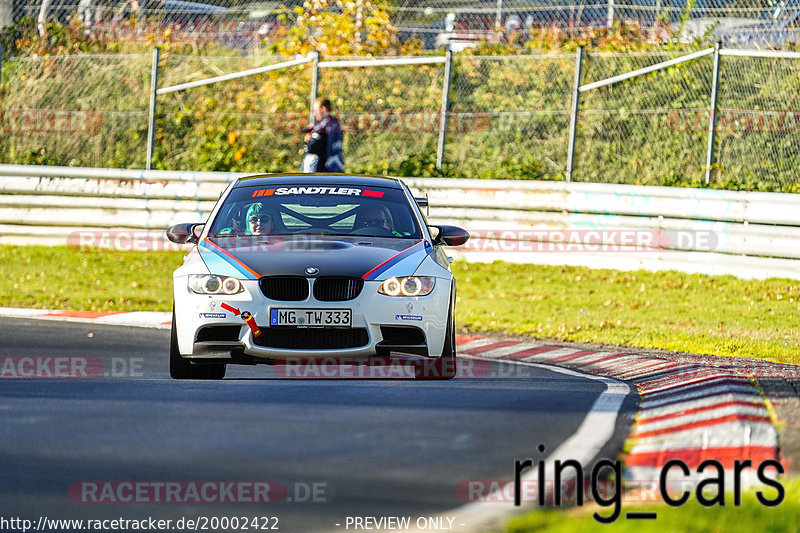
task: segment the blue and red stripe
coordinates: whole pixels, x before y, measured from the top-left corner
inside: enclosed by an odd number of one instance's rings
[[[199,245],[209,251],[213,253],[214,256],[222,260],[237,271],[241,275],[246,279],[257,279],[260,277],[258,273],[241,261],[224,249],[215,243],[209,238],[200,241]]]
[[[391,257],[369,271],[362,276],[364,280],[376,280],[380,275],[399,262],[424,248],[425,250],[424,241],[420,241]]]

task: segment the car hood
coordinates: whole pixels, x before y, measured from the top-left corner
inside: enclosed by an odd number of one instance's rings
[[[411,275],[432,250],[431,244],[425,240],[390,238],[311,235],[275,236],[204,238],[198,243],[198,252],[212,274],[249,279],[256,279],[266,276],[337,276],[360,277],[366,280],[381,279],[394,276]],[[317,270],[314,274],[306,273],[309,268]]]

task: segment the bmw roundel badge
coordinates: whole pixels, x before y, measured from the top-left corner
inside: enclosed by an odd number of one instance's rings
[[[305,269],[305,273],[308,275],[314,275],[318,274],[319,270],[318,268],[314,267],[308,267]]]

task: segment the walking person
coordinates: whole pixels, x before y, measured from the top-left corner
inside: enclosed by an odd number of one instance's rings
[[[306,144],[302,172],[319,172],[344,173],[343,138],[343,133],[338,119],[331,114],[331,102],[326,98],[319,97],[315,100],[312,109],[316,124],[307,126],[305,138]]]

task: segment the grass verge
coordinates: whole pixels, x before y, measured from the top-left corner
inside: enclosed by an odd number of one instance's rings
[[[800,362],[800,352],[795,323],[800,315],[800,282],[781,279],[759,280],[743,280],[730,276],[711,276],[674,272],[620,271],[580,267],[525,265],[496,262],[491,264],[457,263],[453,268],[458,280],[459,299],[458,316],[460,326],[475,331],[526,334],[541,338],[665,349],[704,354],[758,358],[782,362]]]
[[[460,328],[471,331],[525,334],[539,338],[656,348],[714,355],[760,358],[782,362],[800,362],[800,347],[795,331],[796,314],[800,318],[800,281],[773,279],[764,281],[742,280],[729,276],[706,276],[673,272],[626,272],[578,267],[521,265],[499,262],[484,264],[460,262],[452,266],[459,283],[458,321]],[[0,306],[103,311],[170,310],[172,301],[171,272],[182,263],[182,252],[80,252],[64,247],[0,246]]]
[[[170,311],[172,304],[172,271],[182,264],[183,252],[80,252],[67,247],[15,246],[0,246],[0,306],[13,307],[99,311]]]
[[[591,515],[597,510],[603,517],[611,514],[610,509],[596,508],[578,508],[567,511],[551,510],[536,511],[510,520],[506,526],[506,533],[532,533],[536,532],[561,533],[627,532],[636,533],[724,533],[780,532],[800,531],[800,482],[796,479],[784,479],[782,483],[786,491],[784,501],[776,507],[765,507],[760,504],[753,492],[747,492],[742,495],[742,506],[733,506],[733,495],[727,495],[725,507],[703,507],[693,498],[682,507],[674,508],[664,504],[658,505],[636,506],[623,505],[622,514],[612,525],[599,524]],[[629,511],[644,512],[657,512],[656,520],[626,520],[624,513]],[[771,488],[763,488],[764,496],[773,500],[777,493]]]

